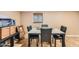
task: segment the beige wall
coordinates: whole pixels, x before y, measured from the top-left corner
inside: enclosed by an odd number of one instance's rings
[[[78,33],[79,29],[79,26],[78,28],[79,22],[79,12],[45,12],[44,15],[44,23],[50,24],[49,25],[53,28],[60,28],[61,25],[63,25],[67,26],[68,30],[67,28],[67,34],[70,35],[79,35],[79,31]]]
[[[20,12],[14,11],[0,11],[0,16],[6,16],[11,18],[15,20],[16,20],[16,25],[20,25]]]
[[[79,26],[78,28],[79,22],[79,12],[60,12],[56,11],[58,12],[52,11],[50,12],[43,12],[43,23],[45,23],[49,25],[50,27],[55,28],[60,28],[61,25],[63,25],[67,26],[68,30],[67,28],[67,34],[70,35],[79,35],[79,31],[78,33],[79,29]],[[20,24],[24,25],[26,33],[27,33],[27,26],[29,25],[33,25],[31,26],[36,27],[41,26],[41,23],[33,23],[33,13],[35,12],[26,12],[12,11],[0,11],[0,16],[6,16],[12,18],[16,20],[16,25],[20,25]]]
[[[25,30],[27,26],[31,24],[32,24],[32,13],[29,12],[25,13],[27,12],[22,12],[21,15],[21,23],[23,26],[24,24]]]
[[[79,29],[79,26],[78,28],[79,24],[79,12],[58,12],[52,11],[54,12],[42,12],[44,13],[43,17],[44,15],[43,23],[48,24],[50,27],[55,28],[60,28],[61,25],[63,25],[67,26],[68,30],[67,28],[67,34],[70,35],[79,35],[79,31],[78,33]],[[33,23],[33,12],[23,12],[21,13],[21,17],[22,21],[21,19],[21,24],[24,25],[25,29],[26,31],[27,28],[26,27],[29,25],[33,25],[31,26],[36,27],[42,25],[38,23]]]

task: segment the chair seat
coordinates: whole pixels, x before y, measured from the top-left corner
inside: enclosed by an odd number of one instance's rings
[[[39,35],[30,35],[30,39],[38,39],[39,37]]]
[[[60,35],[54,35],[52,36],[56,39],[62,39],[62,36]]]

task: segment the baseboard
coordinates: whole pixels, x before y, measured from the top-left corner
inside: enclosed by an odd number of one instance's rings
[[[79,38],[79,35],[66,35],[66,37],[75,37]]]

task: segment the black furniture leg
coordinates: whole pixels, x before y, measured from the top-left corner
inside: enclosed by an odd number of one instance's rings
[[[41,39],[41,47],[43,47],[43,44]]]
[[[30,47],[30,35],[28,35],[28,47]]]
[[[38,48],[39,39],[37,39],[37,46]]]
[[[13,47],[14,45],[14,43],[15,37],[11,37],[10,42],[10,47]]]
[[[62,47],[65,47],[65,35],[63,33],[62,38]]]
[[[56,38],[55,41],[54,47],[56,47]]]
[[[20,33],[19,33],[15,36],[16,38],[17,39],[18,39],[17,43],[20,42],[21,38],[20,37]]]
[[[52,44],[50,39],[50,47],[52,47]]]

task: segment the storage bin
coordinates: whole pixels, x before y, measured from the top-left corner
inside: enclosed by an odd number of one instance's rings
[[[0,39],[2,39],[10,35],[10,27],[2,27],[4,28],[0,28]]]
[[[10,35],[17,33],[16,32],[16,26],[10,26]]]

